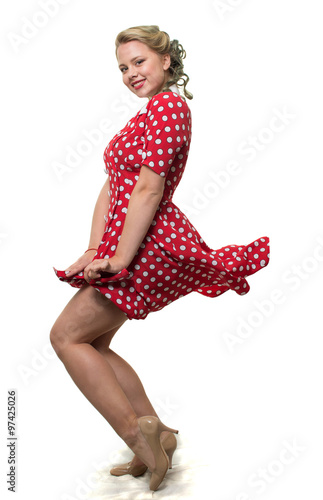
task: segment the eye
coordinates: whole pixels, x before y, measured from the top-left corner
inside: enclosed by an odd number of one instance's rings
[[[137,61],[136,62],[135,64],[137,65],[143,63],[144,61],[145,60],[141,59]],[[124,67],[120,68],[120,70],[123,74],[127,69],[127,67]]]

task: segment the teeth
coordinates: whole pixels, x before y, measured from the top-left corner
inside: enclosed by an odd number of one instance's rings
[[[138,82],[135,84],[132,85],[135,87],[143,83],[144,79],[143,81]]]

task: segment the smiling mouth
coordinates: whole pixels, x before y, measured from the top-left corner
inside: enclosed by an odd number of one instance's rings
[[[136,88],[141,87],[145,81],[145,79],[138,81],[132,84],[133,87]]]

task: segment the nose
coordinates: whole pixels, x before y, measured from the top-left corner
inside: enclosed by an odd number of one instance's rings
[[[132,80],[138,76],[138,71],[136,67],[134,66],[130,66],[128,74],[129,75],[129,79]]]

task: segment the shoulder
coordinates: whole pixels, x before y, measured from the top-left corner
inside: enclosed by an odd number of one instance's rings
[[[189,109],[187,104],[184,98],[177,93],[172,91],[162,92],[157,94],[152,97],[148,103],[148,108],[159,106],[160,107],[171,108],[175,107],[177,108]]]
[[[171,91],[166,92],[162,92],[152,97],[147,104],[147,116],[150,120],[154,120],[159,123],[166,122],[169,120],[181,122],[185,123],[190,121],[191,117],[191,113],[189,108],[185,100],[178,93]]]

